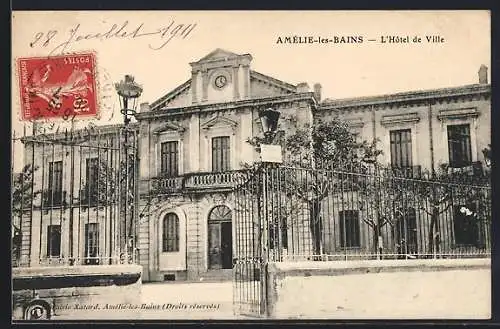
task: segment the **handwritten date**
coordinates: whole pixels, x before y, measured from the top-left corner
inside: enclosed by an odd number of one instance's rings
[[[74,26],[67,31],[52,30],[36,32],[33,38],[30,42],[30,48],[41,47],[46,48],[53,47],[48,55],[54,55],[63,54],[70,49],[73,44],[86,40],[97,40],[102,42],[112,39],[130,39],[145,38],[156,39],[149,44],[150,49],[159,50],[165,47],[173,38],[185,39],[191,34],[196,27],[198,23],[192,23],[186,24],[182,23],[178,23],[172,20],[168,25],[162,26],[155,29],[146,29],[145,23],[141,23],[132,27],[127,20],[119,24],[113,24],[109,27],[103,30],[96,32],[84,32],[81,24],[79,23]],[[58,38],[64,38],[62,43]]]

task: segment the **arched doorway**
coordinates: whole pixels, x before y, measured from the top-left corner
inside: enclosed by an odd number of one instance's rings
[[[232,269],[232,212],[227,206],[221,205],[213,208],[210,212],[208,218],[208,269]]]

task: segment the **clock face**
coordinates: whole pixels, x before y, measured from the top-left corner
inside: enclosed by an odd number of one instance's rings
[[[219,75],[221,76],[216,77],[215,82],[214,82],[216,87],[218,88],[222,88],[226,85],[227,81],[227,78],[223,75]]]

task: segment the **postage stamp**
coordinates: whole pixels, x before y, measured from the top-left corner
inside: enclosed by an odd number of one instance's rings
[[[61,118],[65,120],[81,117],[94,116],[98,115],[96,73],[96,55],[92,52],[46,57],[19,58],[18,63],[21,104],[21,120],[35,120],[43,118]]]

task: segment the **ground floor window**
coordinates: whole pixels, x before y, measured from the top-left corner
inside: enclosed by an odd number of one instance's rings
[[[61,226],[59,225],[48,225],[47,228],[47,256],[50,257],[60,257],[61,253]]]
[[[339,212],[340,222],[339,220],[340,240],[340,244],[341,248],[356,248],[360,247],[360,233],[359,214],[357,210],[345,210]]]
[[[478,222],[476,216],[476,204],[468,204],[466,205],[457,205],[453,207],[454,214],[453,219],[454,232],[455,244],[459,246],[476,246],[479,242],[479,227]]]
[[[168,213],[163,220],[163,245],[162,252],[179,252],[179,220],[178,216],[174,213]]]
[[[99,264],[99,228],[98,223],[86,223],[85,226],[85,264],[90,265],[95,265]]]
[[[408,208],[408,209],[400,211],[396,219],[396,224],[394,227],[394,233],[396,245],[396,250],[398,254],[414,254],[418,252],[418,234],[417,225],[416,212],[414,208]]]

